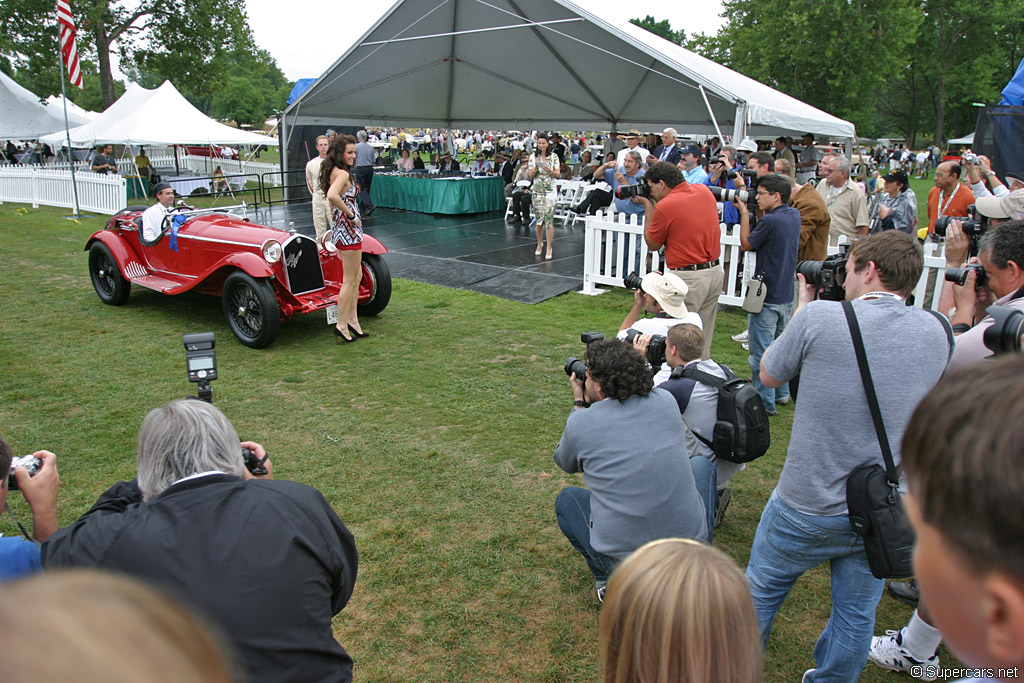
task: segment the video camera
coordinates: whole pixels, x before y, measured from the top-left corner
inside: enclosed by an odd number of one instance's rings
[[[976,209],[976,205],[972,204],[967,209],[968,217],[961,217],[941,216],[936,219],[935,228],[935,234],[945,238],[950,222],[954,220],[960,220],[964,234],[970,238],[969,256],[976,256],[978,252],[978,243],[988,226],[988,219],[983,215],[979,215]]]
[[[845,301],[845,292],[846,264],[848,260],[849,244],[844,243],[839,246],[840,252],[822,261],[803,260],[797,264],[796,272],[803,275],[807,284],[815,286],[817,299],[833,301]]]
[[[1024,334],[1024,311],[1009,307],[993,305],[987,309],[987,314],[993,318],[994,322],[983,331],[983,339],[984,345],[996,354],[1008,352],[1022,353],[1022,334]]]
[[[217,378],[217,372],[214,334],[210,332],[185,334],[183,340],[186,353],[186,364],[188,380],[198,384],[198,397],[188,396],[212,404],[212,389],[209,382]],[[241,452],[247,470],[254,475],[265,475],[269,472],[256,454],[246,447],[242,447]]]

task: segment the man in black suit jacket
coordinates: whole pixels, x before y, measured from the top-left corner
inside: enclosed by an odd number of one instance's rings
[[[458,171],[461,169],[458,161],[453,159],[451,154],[449,151],[445,151],[442,155],[442,160],[439,166],[439,170],[443,172],[452,171]]]
[[[511,183],[515,173],[516,163],[508,159],[506,153],[500,151],[495,153],[495,161],[496,165],[495,172],[502,177],[506,186]]]
[[[676,145],[677,131],[673,128],[666,128],[661,135],[663,144],[656,147],[648,160],[649,164],[655,161],[666,161],[673,164],[677,164],[681,158],[681,149]]]

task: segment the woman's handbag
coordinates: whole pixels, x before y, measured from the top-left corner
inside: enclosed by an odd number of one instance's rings
[[[876,578],[901,578],[913,575],[912,558],[915,536],[902,504],[902,499],[898,486],[898,478],[873,384],[859,327],[851,302],[843,302],[843,307],[851,333],[863,384],[885,465],[867,465],[854,470],[847,481],[847,498],[849,521],[855,533],[862,536],[870,569]]]
[[[757,314],[762,311],[767,292],[767,288],[762,275],[756,275],[749,280],[747,291],[741,306],[744,311],[753,314]]]

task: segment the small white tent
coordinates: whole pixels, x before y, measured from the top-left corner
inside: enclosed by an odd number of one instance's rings
[[[87,110],[71,101],[67,100],[69,123],[74,126],[78,126],[83,125],[96,118],[100,113]],[[63,112],[64,100],[62,96],[50,95],[46,100],[47,105],[56,107],[58,111]]]
[[[947,140],[947,145],[973,145],[975,133],[973,132],[961,138],[951,139]]]
[[[22,140],[33,139],[60,130],[62,136],[65,127],[63,111],[59,106],[48,106],[42,103],[39,97],[17,83],[4,73],[0,71],[0,140],[13,139]],[[69,122],[71,126],[79,125],[83,121],[74,119],[69,110]]]
[[[158,89],[148,90],[132,84],[122,97],[91,122],[70,132],[71,144],[75,147],[89,147],[102,144],[181,145],[278,145],[275,138],[247,132],[224,125],[206,116],[185,99],[169,81],[165,81]],[[43,142],[60,145],[64,136],[44,136]]]

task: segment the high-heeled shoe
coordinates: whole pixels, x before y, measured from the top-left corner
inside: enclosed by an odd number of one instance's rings
[[[535,256],[539,256],[542,254],[542,250],[543,248],[539,246],[536,250],[535,252]]]
[[[552,260],[553,256],[551,248],[550,250],[549,248],[545,256],[545,260]]]
[[[351,324],[348,324],[348,328],[351,334],[356,338],[366,338],[370,336],[369,333],[357,331]]]
[[[352,343],[356,341],[356,338],[350,338],[345,336],[340,329],[336,327],[332,327],[333,333],[334,335],[342,340],[346,343]]]

